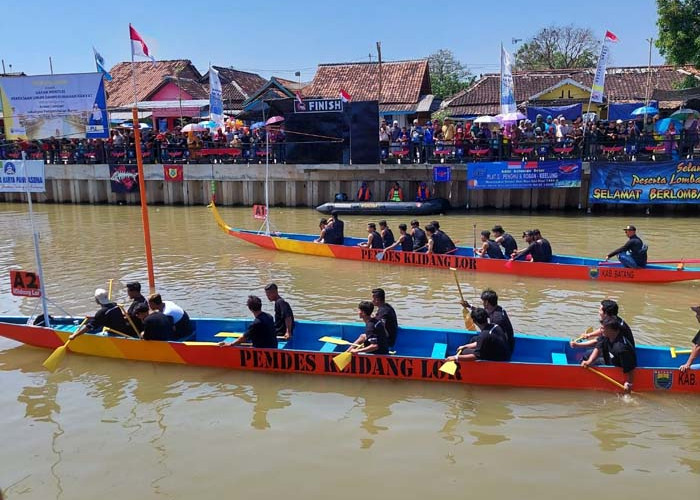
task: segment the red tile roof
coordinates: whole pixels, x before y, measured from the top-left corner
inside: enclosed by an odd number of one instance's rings
[[[531,97],[559,83],[568,78],[588,88],[592,85],[595,68],[571,69],[532,71],[514,74],[515,99],[519,106],[524,106]],[[449,100],[448,108],[453,115],[472,114],[495,114],[500,112],[499,100],[500,92],[500,74],[486,74],[470,87],[462,91]],[[649,72],[647,67],[614,67],[606,69],[605,92],[606,99],[611,96],[617,102],[644,101]],[[651,66],[650,89],[672,89],[675,83],[679,82],[689,73],[700,74],[698,69],[688,66],[683,67],[667,66]]]
[[[355,100],[377,100],[379,95],[379,63],[352,63],[320,64],[313,81],[303,89],[303,95],[310,97],[337,97],[341,88],[347,92]],[[427,59],[416,60],[385,62],[381,64],[382,74],[382,88],[381,103],[417,104],[421,96],[431,93],[428,63]]]
[[[232,68],[213,66],[219,73],[220,80],[222,85],[222,96],[227,107],[233,103],[240,104],[264,85],[267,81],[258,74],[236,70]],[[208,89],[208,72],[204,76],[205,84]]]
[[[190,60],[174,60],[158,61],[154,64],[149,61],[133,63],[136,75],[137,97],[139,101],[146,101],[163,83],[165,76],[174,76],[179,74],[180,78],[199,81],[202,76]],[[107,93],[107,103],[109,108],[124,107],[133,104],[134,96],[131,62],[120,62],[109,71],[113,78],[111,82],[105,82],[105,89]],[[190,93],[184,86],[184,82],[181,81],[184,90]]]

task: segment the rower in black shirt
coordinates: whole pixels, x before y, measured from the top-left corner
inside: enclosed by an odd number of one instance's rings
[[[172,317],[164,314],[158,310],[155,310],[149,314],[148,304],[142,303],[135,308],[135,314],[142,325],[144,329],[140,333],[140,337],[145,340],[164,341],[170,341],[177,340]]]
[[[636,234],[636,227],[632,225],[628,225],[624,230],[629,240],[621,247],[611,252],[606,256],[605,261],[617,254],[619,260],[625,267],[632,268],[642,268],[647,266],[647,247],[643,242]]]
[[[147,308],[147,300],[141,293],[141,286],[139,282],[129,282],[126,286],[128,296],[132,301],[127,311],[127,313],[132,320],[138,332],[143,331],[143,326],[140,319],[135,314],[136,307],[140,304],[145,304]]]
[[[451,238],[442,230],[441,230],[439,221],[435,220],[430,223],[435,227],[436,233],[440,234],[444,238],[442,238],[446,245],[447,251],[455,250],[456,246]]]
[[[388,227],[386,220],[380,220],[379,223],[380,234],[382,239],[383,247],[384,249],[392,245],[395,241],[393,233]]]
[[[252,342],[254,348],[278,348],[277,337],[275,331],[274,320],[271,315],[262,311],[262,303],[260,298],[256,296],[248,296],[247,306],[255,318],[253,322],[248,327],[243,335],[229,344],[224,341],[218,344],[222,346],[234,346],[244,342]]]
[[[425,231],[419,227],[419,221],[414,219],[410,222],[411,228],[411,235],[413,239],[413,251],[417,251],[425,248],[428,244],[428,240]]]
[[[533,229],[533,235],[538,244],[541,246],[541,251],[543,258],[543,262],[551,262],[553,255],[552,248],[550,242],[542,236],[539,229]]]
[[[428,248],[427,253],[444,254],[451,252],[456,248],[450,239],[443,233],[438,231],[431,223],[426,226],[426,231],[428,238]]]
[[[396,313],[392,306],[385,302],[385,291],[381,288],[372,289],[372,304],[378,308],[374,317],[376,320],[381,321],[384,325],[388,339],[388,346],[393,347],[396,341],[398,326],[398,321]]]
[[[366,242],[362,242],[357,245],[359,246],[366,247],[376,249],[383,249],[383,242],[380,234],[376,230],[376,224],[372,223],[368,223],[367,226],[368,238]]]
[[[359,353],[388,354],[388,337],[383,322],[372,317],[371,315],[374,309],[373,303],[366,301],[361,301],[358,306],[358,314],[361,320],[365,322],[365,330],[348,349],[348,352]]]
[[[503,247],[503,251],[504,255],[508,258],[512,255],[513,252],[517,251],[517,243],[513,236],[505,232],[502,226],[496,224],[491,231],[495,237],[494,241]]]
[[[399,224],[398,226],[400,233],[399,238],[392,244],[388,246],[385,246],[385,251],[395,249],[400,246],[400,251],[409,252],[413,251],[413,245],[414,245],[412,236],[407,232],[407,228],[406,224]]]
[[[126,335],[128,335],[133,332],[123,315],[122,310],[118,305],[109,298],[106,290],[99,288],[94,293],[95,302],[100,305],[100,309],[95,313],[94,317],[88,320],[87,323],[69,337],[71,341],[87,332],[97,332],[106,328],[114,330]]]
[[[481,231],[481,237],[482,245],[480,249],[475,249],[475,253],[480,256],[485,257],[496,259],[505,259],[505,257],[499,246],[495,241],[490,239],[491,233],[487,230]]]
[[[637,365],[635,347],[620,334],[620,324],[618,320],[611,318],[606,318],[601,322],[603,329],[603,333],[598,339],[596,346],[590,356],[580,364],[584,367],[589,367],[601,354],[606,365],[612,365],[621,367],[626,378],[624,385],[625,392],[631,392],[634,376],[634,370]]]
[[[267,297],[269,301],[274,302],[275,315],[274,317],[275,331],[277,336],[280,336],[287,340],[291,338],[295,325],[293,312],[291,307],[288,302],[279,295],[277,285],[274,283],[269,283],[264,289]]]
[[[487,312],[482,308],[473,308],[470,315],[472,319],[480,331],[475,340],[467,344],[458,347],[457,354],[447,358],[448,361],[473,361],[477,360],[508,361],[511,355],[506,335],[502,328],[496,324],[490,324]]]
[[[551,262],[551,246],[549,250],[549,258],[547,258],[546,249],[542,242],[537,240],[536,239],[533,231],[525,231],[523,236],[528,244],[527,248],[514,252],[511,257],[511,260],[520,260],[529,255],[533,262]]]

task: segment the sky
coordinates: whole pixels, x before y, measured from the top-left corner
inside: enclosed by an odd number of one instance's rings
[[[214,2],[143,0],[119,0],[115,2],[30,0],[30,2],[4,1],[0,31],[3,35],[0,52],[6,71],[22,71],[30,75],[50,73],[49,56],[55,73],[95,72],[92,45],[103,55],[107,68],[131,58],[127,24],[132,23],[148,44],[157,59],[190,59],[203,75],[210,64],[258,73],[265,77],[276,76],[296,81],[295,71],[301,72],[301,81],[311,81],[318,63],[357,62],[376,60],[376,42],[381,41],[383,61],[424,58],[441,49],[448,49],[475,75],[499,71],[499,49],[501,43],[513,52],[516,48],[511,39],[528,39],[545,26],[573,24],[578,27],[591,28],[601,40],[606,30],[614,32],[621,41],[612,47],[611,66],[644,66],[648,65],[649,38],[657,38],[655,0],[596,0],[535,3],[523,0],[436,2],[407,0],[386,2],[362,0],[343,2],[308,0],[284,1]],[[655,47],[652,52],[652,64],[662,64],[664,60]]]

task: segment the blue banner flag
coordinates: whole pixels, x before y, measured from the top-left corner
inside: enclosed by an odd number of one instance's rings
[[[218,71],[211,66],[209,70],[210,92],[210,120],[214,121],[218,126],[223,127],[224,119],[222,92],[222,88]]]
[[[111,74],[106,70],[105,65],[104,59],[98,51],[93,47],[94,56],[97,70],[98,72],[102,73],[105,80],[109,81],[113,80]]]
[[[591,167],[589,203],[624,204],[680,204],[700,202],[700,161],[694,160],[625,164],[620,163],[592,162]]]
[[[468,163],[467,180],[467,188],[471,190],[502,189],[558,188],[580,187],[581,181],[582,163],[580,159],[573,160],[494,162]]]

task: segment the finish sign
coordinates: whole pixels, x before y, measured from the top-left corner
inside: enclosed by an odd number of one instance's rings
[[[11,293],[16,296],[33,297],[41,297],[41,293],[39,276],[36,273],[32,272],[17,270],[10,270],[11,288]]]

